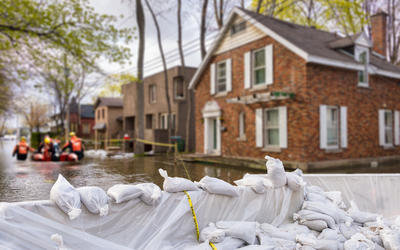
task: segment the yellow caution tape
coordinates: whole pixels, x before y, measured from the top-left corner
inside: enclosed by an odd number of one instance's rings
[[[211,242],[209,242],[209,244],[213,250],[217,250],[216,246]]]
[[[139,142],[146,143],[146,144],[150,144],[158,146],[173,147],[175,147],[176,144],[172,144],[164,143],[154,142],[150,141],[137,138],[135,140]]]
[[[186,195],[188,199],[189,204],[192,214],[195,226],[196,231],[197,241],[199,241],[199,234],[200,234],[197,220],[195,212],[193,206],[190,196],[187,192],[188,191],[183,191]]]

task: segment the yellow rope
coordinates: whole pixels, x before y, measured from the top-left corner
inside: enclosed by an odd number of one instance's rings
[[[190,196],[187,191],[183,191],[186,195],[188,199],[189,205],[192,213],[193,219],[195,226],[196,231],[197,241],[199,241],[199,234],[200,234],[197,220],[196,216]]]
[[[211,242],[209,242],[209,244],[213,250],[217,250],[216,246]]]

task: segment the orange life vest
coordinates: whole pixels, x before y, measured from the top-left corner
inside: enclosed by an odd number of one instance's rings
[[[72,151],[75,152],[80,152],[82,149],[82,143],[80,139],[76,137],[72,137],[70,141],[72,145]]]
[[[18,145],[18,154],[23,155],[27,154],[28,152],[29,147],[26,142],[20,142]]]

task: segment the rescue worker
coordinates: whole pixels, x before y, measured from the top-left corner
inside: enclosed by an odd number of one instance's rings
[[[27,156],[29,151],[33,152],[35,150],[29,146],[26,142],[26,139],[23,135],[20,139],[20,142],[14,147],[13,154],[13,158],[16,154],[17,156],[17,160],[19,160],[23,161],[27,159]]]
[[[81,139],[76,136],[74,132],[71,132],[70,135],[70,140],[63,146],[62,150],[63,152],[67,149],[69,149],[71,153],[75,153],[78,157],[78,160],[81,160],[84,156],[84,148]]]
[[[54,151],[53,143],[50,137],[51,136],[46,135],[43,142],[39,145],[37,152],[43,154],[43,160],[46,161],[50,161],[52,160],[52,156]]]

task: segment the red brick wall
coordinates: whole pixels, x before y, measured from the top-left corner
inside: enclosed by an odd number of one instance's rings
[[[288,161],[309,162],[323,160],[391,155],[400,155],[400,147],[398,146],[393,149],[384,149],[379,146],[378,125],[378,109],[383,108],[400,110],[400,88],[399,81],[379,76],[370,76],[370,88],[363,88],[357,87],[357,72],[319,65],[306,64],[304,60],[277,42],[268,37],[256,41],[214,57],[209,64],[231,58],[232,58],[232,91],[225,96],[215,97],[210,95],[210,72],[209,67],[204,71],[195,89],[196,110],[195,114],[196,122],[196,152],[204,153],[204,126],[202,110],[207,101],[214,100],[218,103],[222,111],[222,126],[227,128],[226,132],[221,132],[221,155],[262,158],[266,154]],[[268,152],[255,146],[255,109],[260,107],[264,108],[282,106],[287,106],[288,148],[277,152]],[[319,130],[319,104],[347,106],[348,124],[348,148],[341,152],[331,153],[320,149]],[[272,43],[274,47],[274,82],[267,89],[256,91],[244,90],[244,53],[250,50],[259,48]],[[294,100],[274,101],[258,104],[247,105],[226,103],[225,99],[240,96],[267,91],[280,91],[293,92],[297,95]],[[239,127],[239,115],[240,111],[245,111],[245,129],[247,141],[238,141]]]
[[[307,92],[305,83],[306,73],[306,65],[304,60],[280,44],[268,37],[266,37],[246,45],[224,53],[213,58],[211,63],[220,61],[228,58],[232,58],[232,91],[227,96],[219,97],[214,97],[210,95],[210,72],[209,68],[205,70],[195,90],[196,100],[196,152],[204,153],[204,125],[202,119],[202,110],[206,102],[213,99],[217,101],[222,111],[223,122],[220,124],[228,129],[221,133],[221,150],[223,155],[251,157],[263,158],[266,154],[288,160],[299,161],[305,157],[305,151],[303,147],[305,139],[302,126],[302,122],[305,118],[305,104],[303,100],[306,98]],[[288,136],[288,148],[283,150],[279,153],[267,152],[255,147],[255,109],[261,107],[267,108],[284,105],[288,107],[288,134],[293,136]],[[272,43],[274,46],[274,83],[264,90],[252,91],[244,88],[244,53],[251,50],[263,47]],[[279,91],[296,92],[296,100],[275,101],[259,104],[247,105],[226,103],[224,99],[239,96],[248,95],[267,91]],[[238,141],[239,130],[238,126],[239,114],[241,111],[245,111],[245,123],[246,141]]]
[[[377,75],[369,75],[369,88],[357,87],[358,80],[356,71],[352,71],[312,64],[307,66],[307,82],[309,97],[309,114],[312,118],[309,126],[307,126],[307,142],[305,146],[307,153],[307,160],[310,161],[335,159],[372,157],[394,155],[400,155],[400,146],[396,146],[392,149],[385,149],[379,145],[379,130],[378,109],[400,110],[400,87],[399,80],[391,79]],[[348,147],[341,152],[331,153],[327,153],[323,150],[319,149],[319,104],[342,106],[347,106]]]

